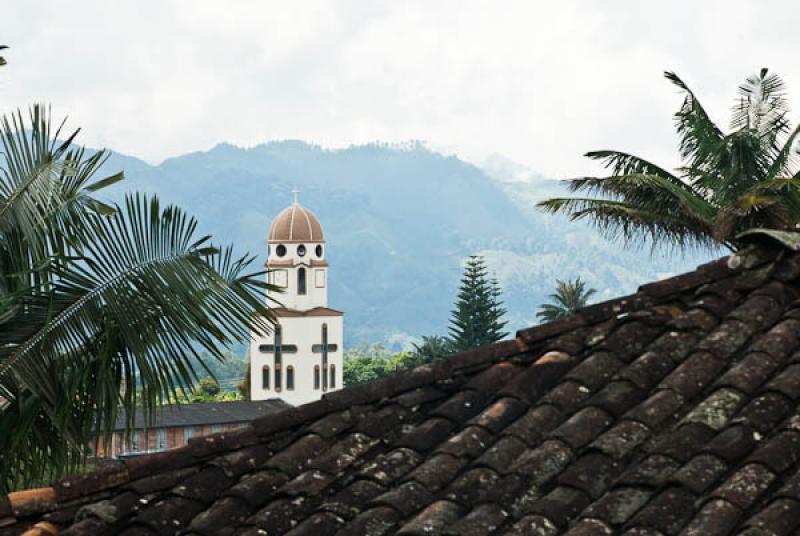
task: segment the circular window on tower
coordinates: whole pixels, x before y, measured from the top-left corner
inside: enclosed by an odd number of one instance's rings
[[[297,248],[297,252],[298,256],[303,257],[306,253],[306,247],[303,245],[299,245]]]
[[[286,255],[286,251],[287,251],[285,246],[281,244],[276,247],[276,254],[278,257],[282,257]]]
[[[316,256],[319,258],[321,258],[323,254],[323,249],[322,245],[317,245],[315,249]]]

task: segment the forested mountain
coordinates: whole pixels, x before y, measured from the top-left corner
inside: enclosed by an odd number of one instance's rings
[[[491,158],[482,169],[451,156],[444,156],[415,143],[404,146],[366,145],[331,151],[298,141],[272,142],[247,149],[223,143],[210,150],[171,158],[156,166],[116,153],[106,166],[126,171],[127,178],[112,194],[119,199],[124,191],[137,190],[158,193],[164,201],[177,203],[199,218],[203,230],[213,234],[216,242],[235,244],[237,251],[256,254],[258,268],[266,259],[266,236],[272,218],[291,201],[291,189],[299,187],[301,203],[317,213],[326,234],[330,267],[330,305],[346,311],[346,344],[377,340],[398,346],[419,335],[444,334],[465,256],[483,253],[502,284],[512,329],[535,324],[535,311],[553,289],[556,278],[580,278],[599,291],[594,299],[604,299],[634,290],[638,284],[684,270],[710,258],[710,253],[669,260],[663,255],[652,258],[647,247],[635,253],[622,252],[582,224],[543,214],[532,208],[536,200],[561,192],[561,183],[540,177],[500,157]]]

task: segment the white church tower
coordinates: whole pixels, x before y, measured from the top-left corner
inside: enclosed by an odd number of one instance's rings
[[[327,307],[328,269],[325,241],[321,225],[312,212],[298,204],[296,190],[294,204],[282,211],[272,222],[268,238],[267,282],[282,288],[283,293],[267,292],[268,304],[273,307],[278,323],[273,333],[266,336],[252,336],[249,350],[251,379],[250,384],[252,401],[278,397],[295,406],[320,399],[322,394],[343,388],[343,313]],[[273,300],[282,305],[276,308]]]

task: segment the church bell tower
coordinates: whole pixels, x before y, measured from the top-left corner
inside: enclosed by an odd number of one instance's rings
[[[295,406],[320,399],[324,393],[340,389],[342,385],[343,345],[343,313],[328,307],[328,267],[326,246],[322,228],[314,213],[299,204],[296,190],[293,204],[285,209],[273,220],[268,237],[267,282],[279,288],[282,292],[268,291],[266,297],[278,321],[273,333],[263,336],[253,335],[249,349],[251,379],[250,384],[251,401],[278,397]]]

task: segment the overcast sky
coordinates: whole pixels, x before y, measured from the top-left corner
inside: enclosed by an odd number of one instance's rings
[[[665,69],[675,70],[689,83],[719,122],[728,127],[728,110],[740,81],[764,65],[784,76],[793,102],[800,103],[800,4],[796,1],[566,1],[344,1],[324,0],[319,2],[244,0],[131,1],[83,0],[77,1],[4,0],[0,20],[0,43],[12,47],[5,54],[10,64],[0,71],[0,109],[5,111],[37,101],[51,103],[56,114],[83,128],[82,143],[110,148],[155,162],[190,151],[205,150],[222,141],[248,146],[275,139],[296,138],[335,147],[361,142],[423,140],[435,148],[477,162],[496,152],[553,177],[570,177],[598,170],[580,155],[590,149],[613,148],[635,152],[668,165],[676,163],[671,117],[681,99],[661,75]]]

